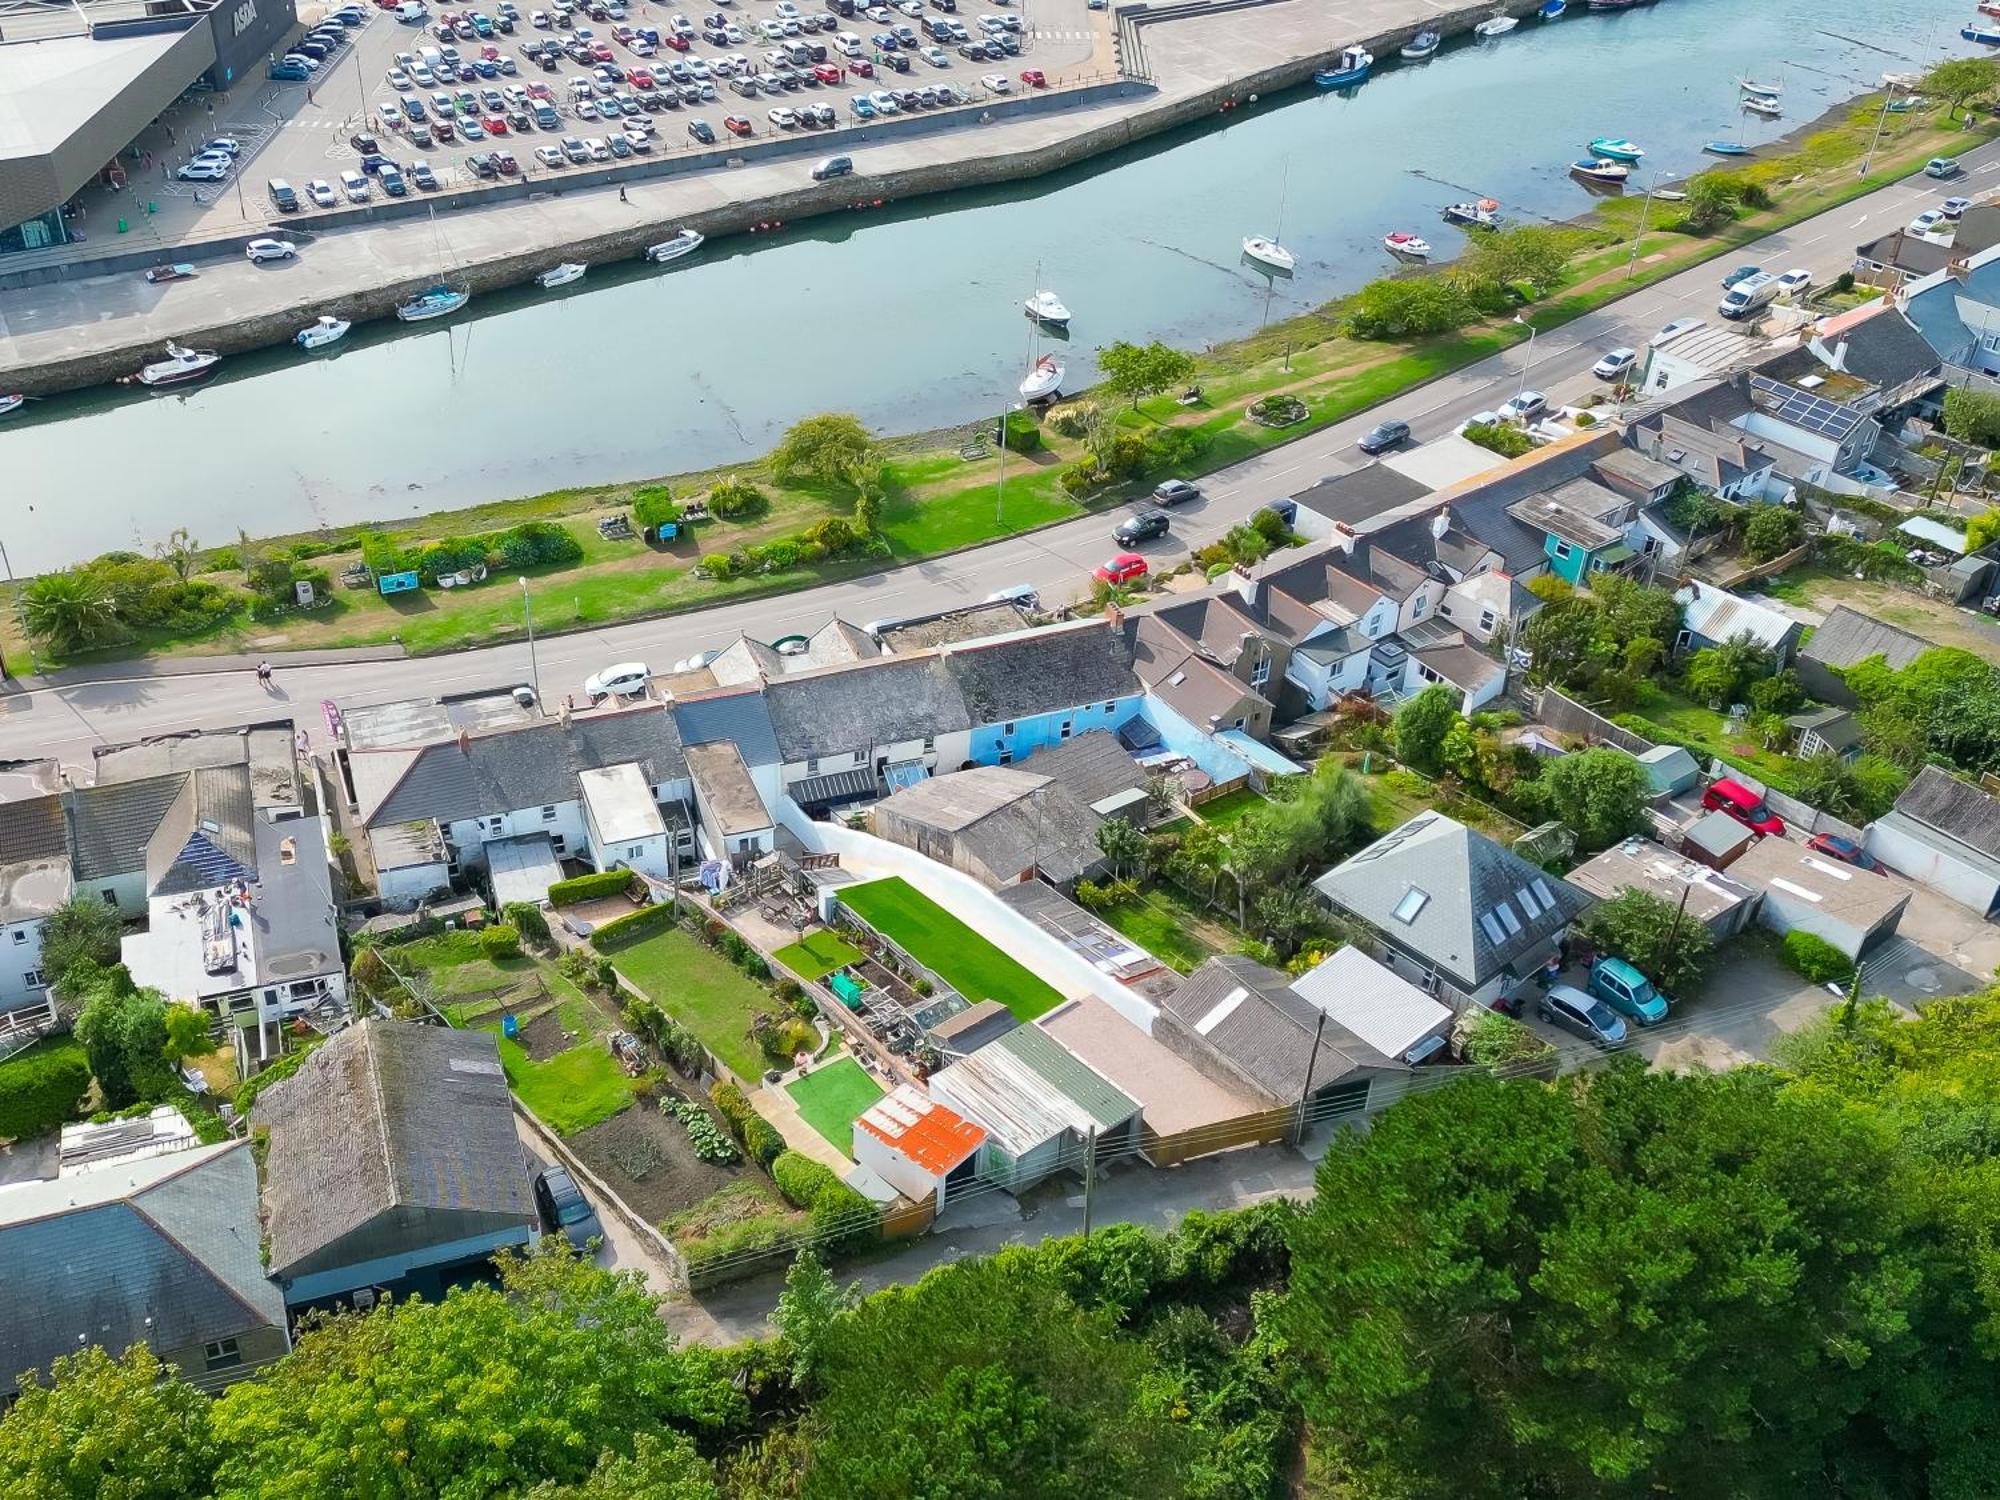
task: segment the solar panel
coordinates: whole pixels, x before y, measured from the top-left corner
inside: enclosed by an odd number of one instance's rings
[[[1805,430],[1835,438],[1846,436],[1862,419],[1861,415],[1847,407],[1764,376],[1752,376],[1752,389],[1776,403],[1775,412],[1782,419]]]

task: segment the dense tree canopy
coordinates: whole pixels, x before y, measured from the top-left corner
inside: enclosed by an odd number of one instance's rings
[[[122,926],[116,909],[96,895],[78,892],[73,894],[44,919],[40,966],[48,983],[61,990],[73,965],[81,959],[106,968],[119,962]]]

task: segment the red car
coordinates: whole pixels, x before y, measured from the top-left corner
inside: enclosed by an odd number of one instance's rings
[[[591,55],[598,63],[608,63],[612,61],[614,55],[608,43],[598,41],[592,43],[590,49]]]
[[[1132,553],[1119,553],[1095,569],[1092,576],[1097,581],[1116,586],[1134,581],[1146,575],[1148,571],[1147,559]]]
[[[489,44],[481,47],[480,56],[482,60],[498,63],[501,55],[497,47]]]
[[[1810,850],[1846,864],[1886,876],[1886,871],[1879,861],[1852,840],[1836,835],[1822,833],[1814,835],[1805,846]]]
[[[676,51],[685,52],[690,49],[690,40],[686,36],[676,33],[668,33],[662,37],[663,44]]]
[[[871,78],[875,76],[873,64],[864,59],[855,58],[847,61],[845,65],[848,72],[856,77]]]
[[[553,102],[553,95],[551,89],[545,83],[535,82],[526,85],[526,91],[531,98],[541,102]]]
[[[1023,70],[1019,76],[1023,83],[1034,88],[1042,88],[1047,86],[1046,77],[1042,70],[1036,69]]]
[[[828,84],[837,84],[841,77],[840,68],[830,63],[821,63],[814,66],[812,70],[812,76],[821,83]]]
[[[491,115],[481,118],[481,125],[488,135],[503,136],[508,134],[508,127],[503,117],[496,115]]]
[[[746,137],[753,135],[753,128],[750,121],[746,118],[734,115],[726,115],[723,121],[726,130],[737,136]]]
[[[1773,813],[1760,795],[1730,778],[1721,778],[1710,785],[1703,794],[1702,804],[1706,809],[1719,810],[1761,835],[1783,837],[1785,830],[1784,822]]]
[[[635,87],[644,90],[651,90],[656,88],[656,78],[647,68],[633,68],[628,75],[629,82]]]

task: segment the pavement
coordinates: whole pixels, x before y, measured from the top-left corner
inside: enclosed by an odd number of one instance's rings
[[[246,667],[230,664],[211,674],[162,678],[141,667],[125,678],[0,694],[0,758],[57,757],[69,765],[88,767],[93,746],[195,727],[223,728],[289,711],[310,734],[320,734],[322,700],[353,706],[530,682],[529,647],[520,642],[425,658],[282,668],[267,692]],[[1713,318],[1719,290],[1713,261],[1678,274],[1534,340],[1428,384],[1341,423],[1205,478],[1203,499],[1175,509],[1174,534],[1141,547],[1157,568],[1174,566],[1263,504],[1367,461],[1352,445],[1374,422],[1391,415],[1410,421],[1418,442],[1438,437],[1531,384],[1560,402],[1599,388],[1587,372],[1605,348],[1640,344],[1665,321],[1684,315]],[[608,662],[641,659],[658,668],[747,631],[764,640],[816,627],[834,613],[857,622],[922,613],[980,600],[999,588],[1032,583],[1049,603],[1081,595],[1089,570],[1112,552],[1115,515],[1086,517],[951,555],[809,590],[690,613],[538,639],[536,664],[544,702],[578,691],[584,677]],[[1774,267],[1804,266],[1825,280],[1847,268],[1854,244],[1895,227],[1947,194],[2000,186],[2000,142],[1969,149],[1964,177],[1947,185],[1913,176],[1721,257],[1729,264],[1753,260]]]

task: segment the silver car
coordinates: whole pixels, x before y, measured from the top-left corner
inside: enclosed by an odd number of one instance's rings
[[[1627,1023],[1605,1002],[1583,991],[1567,985],[1553,985],[1537,1002],[1537,1015],[1544,1021],[1604,1047],[1622,1045],[1627,1039]]]

